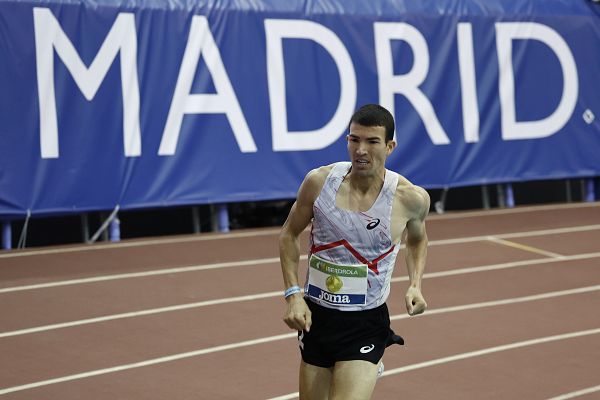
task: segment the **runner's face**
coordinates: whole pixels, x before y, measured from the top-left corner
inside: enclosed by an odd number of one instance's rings
[[[353,122],[350,126],[350,132],[347,138],[349,155],[352,163],[352,170],[362,174],[370,175],[383,171],[386,159],[395,147],[395,142],[392,140],[385,142],[385,128],[381,126],[372,126],[368,127],[357,124]]]

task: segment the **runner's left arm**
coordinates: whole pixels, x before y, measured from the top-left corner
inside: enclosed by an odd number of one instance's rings
[[[414,217],[407,222],[405,233],[405,246],[406,244],[405,258],[410,284],[405,297],[408,314],[412,316],[423,313],[428,306],[421,292],[422,279],[426,261],[428,240],[425,227],[425,219],[428,213],[430,204],[430,199],[428,193],[422,188],[415,186],[414,200],[411,207],[414,211]]]

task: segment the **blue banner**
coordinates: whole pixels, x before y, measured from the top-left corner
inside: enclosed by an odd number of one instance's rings
[[[600,176],[600,6],[587,0],[539,1],[476,0],[347,2],[342,0],[225,2],[210,0],[192,2],[107,0],[76,2],[67,0],[30,2],[0,1],[0,215],[46,214],[163,206],[293,198],[306,172],[318,166],[347,159],[345,137],[352,112],[363,103],[379,103],[392,111],[397,121],[396,138],[398,146],[386,165],[423,187],[432,188],[541,179]]]

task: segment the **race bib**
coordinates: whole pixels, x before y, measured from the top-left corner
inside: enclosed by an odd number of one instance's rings
[[[309,267],[308,296],[332,305],[341,306],[362,305],[366,305],[367,284],[368,268],[366,264],[348,265],[338,265],[322,259],[312,254],[309,260]]]

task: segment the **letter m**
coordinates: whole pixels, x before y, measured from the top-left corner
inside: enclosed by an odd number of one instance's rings
[[[57,118],[54,79],[54,50],[62,61],[72,76],[75,82],[87,100],[91,101],[94,97],[116,56],[120,51],[120,58],[123,104],[123,139],[125,156],[140,156],[141,146],[139,116],[139,92],[136,57],[137,53],[137,42],[134,15],[129,13],[119,14],[89,68],[84,65],[73,45],[50,10],[46,8],[33,8],[34,21],[40,118],[40,145],[42,158],[55,158],[59,157]]]

